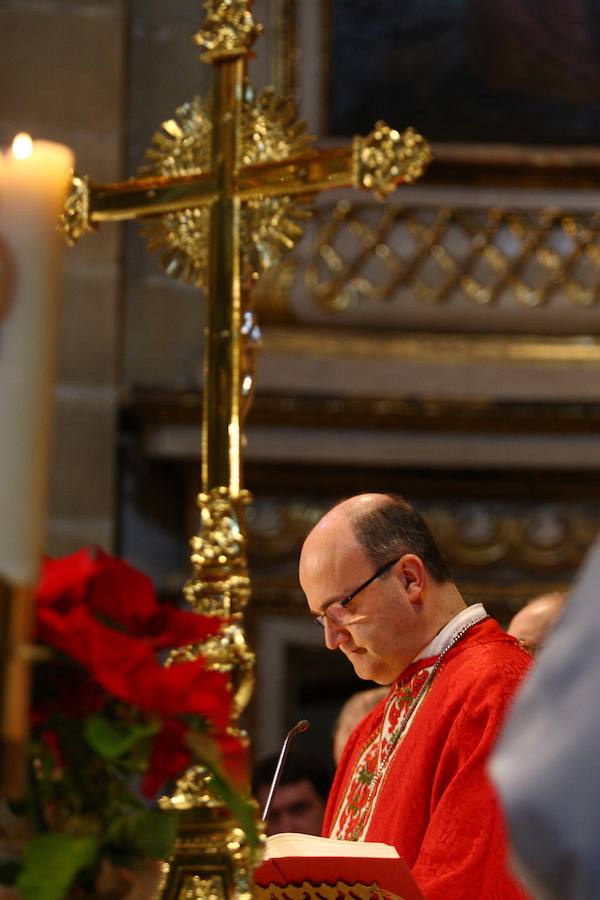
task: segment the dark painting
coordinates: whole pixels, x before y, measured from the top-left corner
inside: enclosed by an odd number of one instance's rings
[[[399,128],[411,124],[433,141],[579,145],[600,143],[600,0],[331,0],[330,35],[329,132],[339,136],[369,132],[378,117]]]

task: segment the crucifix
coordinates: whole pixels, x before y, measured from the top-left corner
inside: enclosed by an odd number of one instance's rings
[[[245,553],[244,508],[250,498],[243,486],[242,467],[243,424],[253,391],[253,360],[258,334],[251,307],[252,287],[268,267],[275,265],[300,236],[311,198],[325,190],[349,187],[372,189],[382,199],[398,185],[418,179],[431,158],[427,142],[410,127],[401,133],[379,121],[370,136],[354,139],[351,146],[317,151],[303,121],[297,121],[294,102],[268,89],[258,94],[247,81],[247,60],[261,28],[252,15],[250,0],[207,0],[205,22],[193,39],[203,50],[202,59],[212,67],[208,103],[196,99],[180,107],[156,134],[137,179],[106,186],[75,176],[62,219],[63,233],[70,244],[103,222],[139,219],[151,250],[158,251],[168,274],[182,277],[204,290],[207,299],[202,440],[202,491],[199,496],[200,530],[191,541],[192,576],[183,589],[185,597],[198,613],[227,616],[230,623],[217,638],[175,654],[172,663],[202,652],[214,667],[230,672],[234,697],[233,724],[249,700],[253,685],[253,656],[245,640],[241,615],[251,593]],[[249,856],[244,849],[243,833],[216,815],[202,771],[191,770],[179,781],[175,794],[164,803],[187,814],[173,860],[166,864],[162,896],[174,900],[185,897],[252,896]],[[215,856],[225,848],[234,861],[229,874],[214,874]],[[212,861],[212,876],[206,876],[206,860]],[[201,817],[211,808],[210,827]]]

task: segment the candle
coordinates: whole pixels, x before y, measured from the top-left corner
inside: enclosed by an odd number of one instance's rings
[[[56,227],[73,162],[73,153],[63,145],[41,140],[32,141],[27,135],[18,135],[9,151],[0,156],[0,575],[15,585],[30,585],[36,582],[43,545],[47,494],[52,406],[59,310],[59,269],[62,241]]]

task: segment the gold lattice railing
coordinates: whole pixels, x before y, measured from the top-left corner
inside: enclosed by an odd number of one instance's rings
[[[279,295],[280,305],[291,284],[292,273],[302,279],[302,289],[318,307],[332,313],[347,313],[363,302],[401,300],[403,292],[431,306],[449,301],[480,306],[511,302],[531,309],[560,299],[580,308],[597,305],[600,294],[600,212],[571,212],[553,207],[524,210],[509,208],[403,207],[389,202],[386,206],[342,200],[333,205],[320,206],[307,252],[289,260],[261,293],[261,302]]]

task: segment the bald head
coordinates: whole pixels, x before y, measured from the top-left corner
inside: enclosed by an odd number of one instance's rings
[[[355,496],[343,501],[331,509],[315,527],[306,540],[301,560],[305,550],[311,554],[315,545],[322,548],[340,540],[353,546],[353,552],[359,548],[376,568],[395,558],[399,558],[406,553],[414,553],[422,560],[430,576],[439,583],[452,582],[451,573],[425,522],[416,510],[400,496],[376,493],[368,493]]]
[[[323,626],[326,646],[330,649],[340,649],[350,660],[359,676],[389,685],[432,638],[465,604],[451,580],[447,567],[426,524],[413,507],[401,498],[382,494],[362,494],[344,501],[328,512],[309,534],[302,549],[299,576],[311,612]]]
[[[314,535],[320,540],[323,535],[327,535],[331,530],[345,524],[351,527],[353,522],[381,507],[391,499],[388,495],[376,493],[366,493],[348,498],[335,505],[319,521],[308,535],[307,542]]]
[[[560,615],[566,599],[566,592],[553,592],[536,597],[529,602],[520,610],[513,617],[507,629],[508,633],[522,641],[534,652],[542,645],[550,629]]]
[[[328,560],[332,560],[343,552],[344,556],[357,554],[367,556],[356,532],[355,523],[378,508],[389,499],[386,495],[373,493],[354,496],[341,502],[335,506],[316,524],[307,537],[302,548],[300,560],[300,578],[302,582],[302,573],[309,567],[320,566]]]
[[[360,572],[369,570],[371,563],[356,535],[353,523],[358,509],[370,510],[376,507],[378,495],[362,495],[344,501],[332,508],[315,526],[307,537],[301,551],[299,567],[299,579],[308,597],[307,586],[312,590],[317,586],[331,584],[335,590],[339,584],[340,599],[360,583]],[[338,598],[325,586],[320,597],[320,604],[325,606]]]

